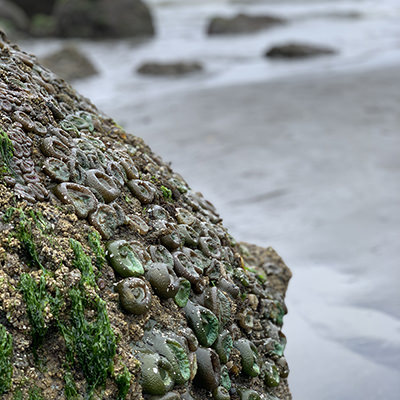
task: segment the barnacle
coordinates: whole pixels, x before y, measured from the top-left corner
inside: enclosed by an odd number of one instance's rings
[[[57,158],[66,161],[68,161],[71,152],[69,148],[55,136],[51,137],[47,137],[43,139],[40,147],[44,155],[51,157]]]
[[[262,372],[264,379],[264,381],[268,387],[275,387],[279,385],[280,381],[280,377],[279,370],[275,364],[268,362],[263,363]]]
[[[228,362],[232,348],[233,348],[233,340],[231,335],[228,330],[224,330],[218,337],[216,341],[214,342],[213,347],[214,349],[217,353],[221,362],[225,364]]]
[[[239,325],[246,331],[249,331],[253,329],[254,325],[254,313],[252,309],[246,308],[242,313],[238,314]]]
[[[197,305],[190,301],[189,300],[184,309],[189,325],[193,330],[201,345],[209,347],[215,342],[218,336],[219,329],[219,325],[217,317],[209,310],[207,308]]]
[[[196,287],[200,293],[202,288],[201,285],[201,278],[200,274],[202,271],[194,265],[188,257],[182,252],[177,251],[173,253],[174,263],[174,269],[178,276],[181,276],[188,280],[193,286],[196,290]]]
[[[139,234],[144,235],[148,232],[150,228],[149,227],[143,219],[136,215],[130,215],[127,220],[128,222]]]
[[[81,185],[73,183],[61,183],[55,187],[54,191],[56,195],[63,203],[72,204],[78,217],[81,218],[86,218],[88,214],[96,209],[97,205],[97,201],[94,195],[85,187]]]
[[[262,400],[262,399],[259,393],[258,394],[255,390],[249,389],[241,389],[243,390],[239,390],[240,398],[240,400]]]
[[[257,362],[258,354],[257,350],[254,344],[250,340],[242,338],[236,341],[234,345],[239,351],[241,356],[241,360],[243,371],[246,374],[252,377],[258,376],[260,372],[260,368]]]
[[[180,224],[177,228],[178,233],[180,236],[184,244],[185,245],[196,248],[199,240],[198,235],[194,229],[188,225],[184,224]]]
[[[146,267],[146,277],[150,283],[157,295],[163,298],[169,298],[173,297],[177,294],[179,287],[175,281],[169,270],[168,265],[163,263],[152,263]]]
[[[152,298],[150,290],[146,284],[142,279],[138,278],[131,277],[122,280],[117,284],[116,289],[120,296],[120,302],[123,309],[128,312],[134,314],[138,315],[146,313],[150,307]]]
[[[114,200],[119,196],[120,192],[113,179],[104,173],[100,171],[95,169],[90,170],[86,171],[86,184],[96,193],[107,203],[108,203]]]
[[[159,354],[165,357],[170,363],[172,368],[173,376],[175,383],[180,385],[186,383],[190,378],[191,373],[190,368],[190,364],[188,356],[187,351],[182,344],[175,340],[171,337],[167,336],[166,337],[159,333],[153,338],[152,342],[152,346],[155,351]]]
[[[196,350],[196,354],[198,367],[194,382],[199,386],[203,387],[211,391],[219,386],[220,378],[220,363],[217,355],[214,350],[207,348],[200,347]]]
[[[137,255],[129,244],[124,240],[119,240],[108,243],[107,248],[107,257],[110,263],[113,268],[120,276],[125,277],[129,277],[142,275],[144,272],[143,266]]]
[[[138,198],[141,203],[146,204],[150,203],[153,201],[155,194],[156,191],[154,186],[149,182],[144,181],[136,179],[135,179],[128,181],[127,185],[128,187],[131,191],[134,196]]]
[[[213,390],[213,398],[216,400],[230,400],[230,395],[228,390],[223,386],[219,386]]]
[[[191,285],[189,281],[184,278],[180,278],[178,281],[177,286],[178,284],[178,290],[174,298],[175,303],[181,308],[185,307],[188,301],[190,294],[191,289]]]
[[[181,246],[182,242],[181,243],[181,238],[177,231],[172,231],[172,232],[161,237],[161,243],[171,251],[175,250]]]
[[[89,222],[96,228],[104,239],[110,239],[114,233],[114,232],[118,225],[118,218],[117,214],[115,210],[112,206],[105,204],[100,204],[94,212],[90,214],[89,218]]]
[[[149,247],[149,252],[153,262],[158,263],[164,263],[172,267],[173,267],[174,263],[174,260],[171,254],[164,246],[160,245],[153,245]]]
[[[119,186],[123,186],[127,180],[127,176],[125,171],[121,166],[120,164],[114,161],[112,161],[107,164],[106,168],[106,172],[109,176],[113,177]]]
[[[221,253],[220,244],[218,240],[214,237],[200,237],[199,242],[199,247],[202,251],[207,257],[212,257],[218,259],[221,257]]]
[[[154,353],[141,353],[140,357],[141,365],[141,385],[144,393],[155,395],[163,395],[173,388],[174,383],[172,367],[166,358]]]
[[[190,226],[196,222],[196,217],[189,211],[183,208],[176,208],[176,218],[179,224],[185,224]]]
[[[70,179],[70,172],[66,163],[58,158],[50,157],[45,159],[43,167],[44,172],[54,181],[59,182],[68,182]]]

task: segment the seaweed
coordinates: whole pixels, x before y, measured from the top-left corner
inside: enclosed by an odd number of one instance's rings
[[[11,360],[13,351],[12,334],[8,333],[5,327],[0,323],[0,395],[2,395],[8,391],[11,385],[13,370]]]
[[[116,339],[108,318],[105,302],[99,297],[91,301],[96,313],[96,318],[89,322],[85,317],[85,308],[89,306],[89,301],[81,290],[74,288],[70,290],[71,309],[71,313],[69,326],[60,323],[60,327],[66,343],[67,351],[67,359],[71,364],[75,364],[75,358],[84,375],[87,382],[87,388],[88,398],[92,398],[93,392],[97,387],[105,384],[107,376],[111,371],[113,367],[113,361],[116,351]]]
[[[161,186],[162,196],[163,194],[164,199],[166,199],[168,201],[172,200],[172,191],[168,188],[164,186]]]
[[[100,272],[106,263],[105,254],[105,252],[101,244],[101,238],[98,232],[90,232],[88,236],[88,242],[95,257],[94,261],[96,266]]]
[[[17,229],[17,238],[21,243],[28,258],[28,262],[31,266],[35,266],[40,268],[44,270],[44,268],[39,259],[38,253],[36,247],[33,237],[32,228],[32,221],[28,220],[23,210],[21,209],[17,209],[19,212],[19,216],[20,220],[19,225]]]
[[[84,251],[82,245],[77,241],[71,238],[70,238],[69,242],[72,249],[74,253],[75,258],[73,261],[73,265],[80,270],[82,275],[80,284],[84,285],[86,284],[92,287],[96,287],[96,282],[91,259]]]
[[[123,372],[116,376],[115,380],[118,388],[118,395],[117,400],[125,400],[130,388],[131,378],[131,374],[126,366],[124,366]]]
[[[44,400],[41,389],[35,386],[29,390],[29,394],[28,400]]]
[[[45,287],[46,283],[44,275],[42,275],[38,285],[29,273],[23,273],[20,278],[20,286],[26,305],[28,317],[31,324],[32,345],[35,354],[37,349],[42,343],[48,329],[44,316],[45,314],[45,309],[49,304],[49,297]]]
[[[75,382],[71,372],[67,371],[64,376],[65,386],[64,393],[65,391],[65,396],[67,400],[77,400],[78,398],[78,394]]]
[[[8,135],[4,130],[0,128],[0,175],[6,174],[10,172],[11,172],[11,170],[10,163],[14,153],[14,148],[12,142],[8,136]]]

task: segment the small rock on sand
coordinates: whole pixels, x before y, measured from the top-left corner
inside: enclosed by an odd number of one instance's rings
[[[328,47],[300,43],[286,43],[288,44],[277,45],[272,47],[267,51],[265,55],[270,58],[292,59],[313,57],[317,56],[326,55],[331,55],[337,52],[335,49]]]
[[[253,15],[239,14],[231,18],[217,17],[212,18],[208,26],[207,31],[208,35],[223,34],[233,34],[250,33],[284,24],[287,21],[278,17],[266,15]]]
[[[148,75],[169,76],[178,76],[198,72],[203,70],[203,66],[198,62],[185,62],[181,61],[179,62],[167,63],[151,62],[147,62],[142,64],[136,71],[140,74]]]
[[[98,72],[90,60],[75,46],[69,43],[59,50],[45,57],[41,60],[44,65],[66,80],[74,80],[88,77],[97,74]]]

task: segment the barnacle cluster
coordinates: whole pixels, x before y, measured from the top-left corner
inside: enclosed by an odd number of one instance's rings
[[[34,352],[44,352],[50,329],[60,341],[59,349],[66,352],[61,386],[56,398],[74,399],[83,394],[77,371],[86,379],[86,396],[117,399],[199,400],[212,396],[216,400],[290,399],[286,381],[288,368],[283,354],[286,340],[281,330],[283,316],[286,311],[283,300],[290,273],[272,249],[265,250],[235,243],[224,227],[214,207],[199,193],[195,192],[138,138],[129,135],[113,121],[101,115],[96,108],[48,70],[39,65],[34,57],[22,52],[3,38],[0,42],[0,142],[1,172],[0,181],[14,203],[19,205],[18,212],[3,212],[3,220],[12,240],[4,245],[18,250],[19,272],[11,274],[18,282],[15,286],[23,298]],[[39,241],[35,235],[41,223],[46,224],[56,223],[57,235],[41,234]],[[41,222],[35,212],[28,214],[24,209],[40,207],[48,212]],[[5,266],[10,256],[0,250],[0,262]],[[11,342],[1,325],[0,341]],[[20,365],[36,367],[24,358]],[[21,331],[15,328],[19,345]],[[48,258],[57,253],[57,261]]]

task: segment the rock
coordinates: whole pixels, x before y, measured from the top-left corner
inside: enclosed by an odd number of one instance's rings
[[[223,34],[233,34],[250,33],[277,26],[284,24],[287,21],[278,17],[266,15],[253,15],[239,14],[231,18],[217,17],[212,18],[207,29],[207,33],[210,35]]]
[[[30,18],[37,14],[41,14],[50,15],[53,11],[54,6],[57,1],[58,0],[14,0],[12,1],[21,8]]]
[[[180,62],[168,63],[150,62],[146,62],[141,65],[136,71],[140,74],[148,75],[171,76],[176,76],[189,74],[201,71],[203,70],[203,66],[197,62]]]
[[[336,53],[336,50],[332,48],[313,45],[300,43],[289,43],[287,44],[277,45],[268,50],[265,55],[270,58],[279,58],[288,59],[305,58],[326,55],[331,55]]]
[[[55,72],[58,75],[64,79],[69,80],[74,80],[92,76],[98,73],[98,72],[92,63],[76,46],[70,44],[64,46],[59,50],[45,57],[41,60],[44,65]]]
[[[57,34],[62,37],[104,38],[136,37],[149,36],[154,35],[154,28],[150,11],[148,7],[140,0],[99,0],[95,1],[89,0],[65,0],[57,3],[54,14],[56,19],[57,29]]]
[[[227,388],[232,387],[233,398],[269,398],[291,399],[287,381],[288,367],[283,355],[286,339],[282,331],[283,318],[287,311],[283,300],[291,274],[281,258],[272,250],[235,242],[224,226],[214,206],[194,190],[139,138],[129,134],[61,79],[40,64],[35,57],[21,51],[0,33],[0,56],[2,65],[0,87],[0,396],[5,399],[40,399],[90,398],[138,400],[152,396],[165,399],[185,398],[193,399],[228,398]]]
[[[11,33],[15,31],[20,32],[27,32],[29,28],[29,20],[26,14],[21,8],[14,4],[10,1],[4,0],[0,0],[0,25],[8,32],[6,33]]]

